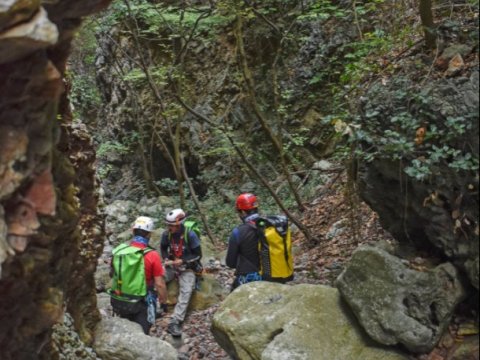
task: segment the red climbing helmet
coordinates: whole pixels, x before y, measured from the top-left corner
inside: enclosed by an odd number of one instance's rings
[[[250,193],[244,193],[240,195],[239,195],[236,200],[236,206],[237,210],[243,210],[247,211],[250,210],[255,209],[258,207],[257,198],[254,194]]]

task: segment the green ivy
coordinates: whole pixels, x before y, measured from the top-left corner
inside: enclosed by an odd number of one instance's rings
[[[129,151],[129,147],[117,141],[107,141],[102,143],[101,143],[97,150],[97,154],[100,158],[101,157],[113,152],[115,153],[122,154],[127,154]]]
[[[357,118],[357,123],[350,134],[350,141],[363,146],[357,148],[355,154],[363,161],[371,162],[375,159],[388,159],[401,162],[404,166],[404,172],[409,176],[420,181],[425,181],[431,176],[437,175],[439,170],[446,166],[456,171],[471,171],[475,172],[479,170],[479,160],[478,155],[473,154],[467,145],[459,142],[468,131],[472,129],[472,123],[476,120],[474,115],[465,117],[446,117],[441,120],[441,114],[431,109],[431,100],[428,94],[405,88],[397,91],[392,95],[393,103],[382,105],[366,110],[362,120]],[[416,131],[420,128],[425,129],[425,136],[421,139],[417,139]],[[403,104],[409,103],[409,109],[397,112]],[[382,106],[386,106],[388,110],[382,110]],[[389,113],[393,107],[393,114]],[[384,120],[390,119],[389,123]]]
[[[113,170],[113,166],[110,164],[103,164],[99,166],[96,173],[101,180],[107,179],[112,170]]]
[[[337,5],[333,1],[327,0],[320,0],[314,2],[306,13],[298,17],[299,20],[309,20],[307,21],[316,20],[325,20],[331,17],[342,18],[346,16],[350,10],[344,9]]]
[[[139,68],[134,68],[124,75],[122,80],[129,82],[134,86],[145,86],[148,80],[144,70]],[[151,66],[149,69],[149,74],[156,84],[160,86],[164,86],[168,84],[168,78],[167,71],[166,67]]]
[[[205,17],[205,13],[211,10],[206,7],[199,7],[195,8],[191,7],[184,9],[177,6],[166,6],[162,4],[152,3],[140,0],[129,0],[131,14],[130,14],[127,6],[122,1],[117,0],[110,7],[110,13],[107,19],[103,22],[107,29],[111,26],[118,22],[129,19],[131,15],[134,17],[139,24],[142,34],[147,37],[158,38],[159,34],[167,32],[171,34],[170,37],[177,37],[183,34],[187,34],[197,25],[196,31],[213,34],[232,21],[233,16],[224,16],[218,13],[210,14]],[[204,18],[198,21],[201,16]]]
[[[162,179],[155,181],[155,185],[161,190],[163,194],[174,194],[178,192],[178,184],[176,180],[168,178],[162,178]]]
[[[380,57],[380,54],[386,53],[392,45],[392,39],[383,31],[377,28],[377,30],[363,34],[363,40],[362,40],[345,45],[343,50],[345,54],[343,58],[345,64],[343,72],[340,76],[341,84],[353,86],[359,82],[368,74],[374,72],[378,72],[379,68],[379,64],[374,60]]]
[[[66,71],[66,77],[71,85],[69,96],[70,100],[73,105],[75,115],[81,117],[82,114],[86,114],[91,110],[97,109],[101,103],[101,97],[96,84],[95,73],[95,53],[98,45],[96,40],[94,27],[89,24],[83,26],[76,35],[74,40],[75,46],[71,61],[75,63],[74,65],[69,64]],[[69,71],[74,66],[77,71],[73,72]]]

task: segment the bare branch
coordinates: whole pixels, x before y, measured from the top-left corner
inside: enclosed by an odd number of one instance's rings
[[[265,16],[260,12],[251,4],[249,0],[244,0],[245,4],[246,4],[251,8],[254,13],[268,24],[277,34],[281,34],[281,32],[277,26]]]
[[[204,213],[202,210],[193,186],[187,173],[183,155],[181,155],[181,166],[184,177],[185,180],[190,190],[190,193],[203,223],[208,236],[213,245],[216,246],[217,242],[213,236],[208,224],[208,222]]]

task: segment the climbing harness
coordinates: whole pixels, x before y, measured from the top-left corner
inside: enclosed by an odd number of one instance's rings
[[[247,283],[256,281],[260,281],[262,280],[262,276],[257,272],[253,272],[243,275],[238,275],[237,280],[238,284],[241,285]]]

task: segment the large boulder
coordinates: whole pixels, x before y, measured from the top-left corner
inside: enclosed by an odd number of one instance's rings
[[[222,284],[212,275],[208,274],[204,274],[202,277],[197,279],[198,283],[198,288],[193,293],[188,309],[189,311],[200,310],[204,310],[211,306],[220,302],[228,295],[228,292]],[[167,284],[168,296],[168,304],[175,305],[178,299],[179,289],[178,281],[175,279]]]
[[[95,337],[94,349],[99,357],[103,359],[130,360],[177,360],[178,357],[177,352],[171,345],[157,338],[149,336],[144,334],[140,325],[131,321],[118,317],[105,318],[104,317],[97,327]]]
[[[301,285],[291,286],[268,282],[254,282],[241,286],[228,296],[213,317],[212,330],[216,340],[234,359],[291,360],[356,360],[360,359],[397,360],[408,358],[393,349],[383,348],[370,340],[358,326],[353,316],[344,305],[337,290],[333,288],[319,285]]]
[[[457,269],[451,263],[444,263],[431,270],[418,271],[408,267],[408,263],[380,249],[370,246],[361,247],[355,251],[350,262],[335,282],[343,297],[350,306],[363,327],[370,336],[377,341],[387,345],[402,344],[412,352],[428,352],[436,345],[450,321],[455,308],[465,297],[465,290],[461,283]]]
[[[220,302],[226,298],[229,292],[217,279],[215,276],[208,274],[204,274],[200,280],[199,278],[198,290],[194,291],[190,304],[189,309],[192,310],[204,310],[211,306],[216,304]]]

